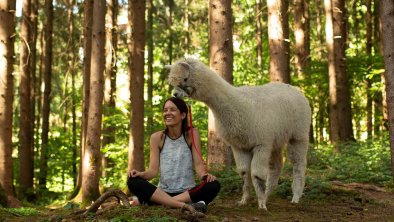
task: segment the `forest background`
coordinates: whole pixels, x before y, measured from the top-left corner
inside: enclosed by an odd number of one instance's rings
[[[330,181],[369,183],[388,189],[393,187],[386,91],[385,65],[383,60],[382,25],[379,15],[379,0],[326,1],[318,0],[273,1],[247,0],[221,1],[179,0],[120,1],[25,0],[15,1],[2,1],[1,25],[15,30],[6,38],[11,39],[14,55],[8,56],[4,67],[12,67],[12,91],[13,99],[11,103],[2,103],[2,108],[12,110],[11,122],[13,134],[2,134],[2,141],[12,139],[12,146],[2,144],[0,157],[5,167],[0,168],[2,189],[5,198],[0,201],[1,206],[19,206],[29,203],[49,204],[74,198],[77,202],[94,200],[104,191],[117,188],[125,190],[127,169],[143,169],[148,163],[150,133],[163,129],[161,111],[163,101],[170,96],[172,90],[167,83],[168,70],[164,66],[188,55],[197,57],[234,85],[260,85],[272,81],[286,82],[300,87],[309,100],[313,114],[311,128],[307,188]],[[203,154],[209,165],[223,175],[235,174],[229,149],[224,143],[218,143],[211,131],[208,108],[200,102],[190,101],[193,109],[193,125],[199,129],[203,142]],[[214,67],[219,59],[213,56],[214,18],[213,11],[220,6],[226,20],[220,21],[229,36],[219,36],[222,46],[228,47],[223,58],[228,58],[224,65],[230,72],[222,73],[223,68]],[[83,167],[85,153],[94,157]],[[228,184],[225,193],[237,188]],[[290,190],[289,183],[285,183],[284,194]],[[329,45],[333,41],[343,41],[336,45]],[[272,39],[278,35],[279,45]],[[286,182],[290,179],[285,175],[282,179]],[[16,17],[5,16],[16,12]],[[277,70],[273,70],[274,64],[279,64]],[[277,23],[272,15],[278,15]]]

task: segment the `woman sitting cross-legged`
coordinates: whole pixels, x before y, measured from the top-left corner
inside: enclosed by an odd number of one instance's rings
[[[171,97],[165,101],[163,108],[163,116],[166,129],[152,134],[150,138],[150,159],[149,168],[145,171],[141,172],[134,169],[128,172],[128,180],[127,182],[130,192],[137,196],[139,203],[150,205],[154,203],[189,211],[195,212],[196,210],[205,214],[208,205],[216,197],[220,189],[220,184],[214,175],[208,173],[201,156],[201,145],[200,136],[197,130],[194,130],[193,135],[190,133],[187,119],[188,115],[188,109],[186,104],[182,99]],[[160,169],[160,179],[158,187],[148,182],[158,174]],[[200,184],[196,185],[193,172],[193,164],[197,175],[204,181]],[[193,148],[192,136],[194,137],[194,144],[196,148]]]

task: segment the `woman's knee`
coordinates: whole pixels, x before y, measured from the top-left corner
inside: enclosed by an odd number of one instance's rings
[[[145,185],[147,182],[147,181],[139,177],[129,177],[127,183],[129,189],[133,194],[136,191],[143,189]]]
[[[220,182],[217,180],[213,181],[206,184],[209,186],[210,193],[211,192],[216,194],[219,193],[221,186]]]

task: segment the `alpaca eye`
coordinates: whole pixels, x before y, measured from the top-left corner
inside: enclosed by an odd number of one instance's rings
[[[187,78],[185,78],[184,81],[185,82],[189,79]]]

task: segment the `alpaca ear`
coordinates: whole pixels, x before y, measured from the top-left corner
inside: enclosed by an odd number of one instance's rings
[[[172,67],[172,65],[165,65],[166,70],[167,69],[171,69]]]
[[[181,65],[185,68],[189,70],[191,69],[191,67],[188,63],[184,62],[179,62],[180,66]]]

